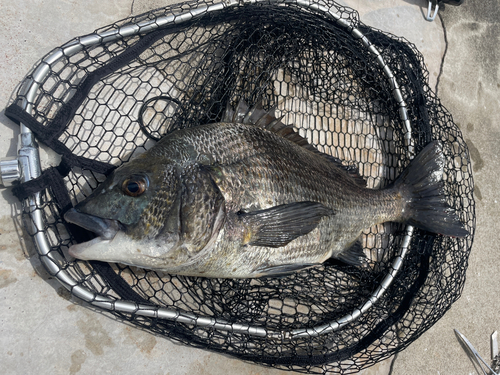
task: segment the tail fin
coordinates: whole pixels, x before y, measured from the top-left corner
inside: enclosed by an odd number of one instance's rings
[[[432,232],[448,236],[457,237],[463,237],[469,234],[459,219],[455,210],[447,204],[444,189],[444,184],[442,180],[443,170],[446,161],[442,149],[441,142],[435,141],[427,145],[411,162],[408,167],[404,170],[395,183],[395,188],[399,190],[407,200],[407,205],[405,209],[405,218],[408,223],[422,229]]]

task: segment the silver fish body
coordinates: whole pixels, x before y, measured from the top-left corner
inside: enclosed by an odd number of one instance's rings
[[[390,221],[408,222],[425,229],[446,235],[463,236],[467,234],[454,211],[446,205],[441,181],[444,159],[439,142],[432,142],[417,156],[394,184],[383,190],[373,190],[365,187],[361,178],[333,158],[318,152],[301,137],[259,106],[250,109],[242,102],[235,111],[228,110],[222,122],[179,130],[165,137],[148,151],[120,167],[85,200],[66,213],[65,219],[97,233],[98,237],[90,242],[73,245],[69,253],[80,259],[116,262],[177,274],[210,277],[242,278],[281,275],[319,264],[332,256],[356,265],[363,261],[361,251],[354,245],[363,230],[373,225]]]

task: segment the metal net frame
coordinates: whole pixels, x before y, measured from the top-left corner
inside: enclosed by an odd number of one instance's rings
[[[25,79],[6,115],[21,123],[19,158],[23,172],[22,183],[13,190],[23,203],[25,225],[48,272],[77,297],[103,311],[153,333],[193,346],[223,353],[260,364],[305,373],[355,373],[403,350],[436,322],[461,295],[475,227],[472,173],[468,150],[457,126],[430,88],[422,56],[410,42],[362,25],[355,11],[327,0],[315,2],[297,0],[247,1],[190,1],[131,17],[71,41],[47,54]],[[443,176],[448,203],[457,210],[470,235],[461,239],[432,234],[410,226],[388,223],[366,229],[362,243],[370,265],[362,269],[335,261],[285,277],[241,280],[182,277],[116,264],[70,259],[67,254],[69,245],[89,239],[93,235],[63,220],[63,213],[90,194],[113,169],[154,144],[159,138],[178,129],[219,121],[228,104],[235,106],[241,98],[252,105],[262,100],[266,108],[275,107],[283,122],[291,125],[314,146],[358,170],[369,188],[380,189],[393,182],[414,156],[431,140],[441,140],[447,162]],[[36,139],[54,151],[53,167],[41,170]]]

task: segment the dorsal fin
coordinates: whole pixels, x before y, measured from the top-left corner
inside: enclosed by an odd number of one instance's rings
[[[284,124],[281,120],[284,117],[276,118],[274,107],[269,110],[265,110],[260,100],[256,105],[251,107],[241,98],[235,110],[228,104],[221,121],[228,123],[240,123],[254,125],[272,132],[313,152],[327,156],[326,154],[321,153],[304,138],[297,133],[293,127]]]
[[[235,110],[228,104],[222,118],[221,122],[232,123],[240,123],[254,125],[274,133],[310,151],[323,157],[329,161],[334,163],[338,166],[347,171],[357,184],[364,187],[366,186],[366,181],[359,175],[358,171],[350,167],[343,165],[341,160],[330,155],[318,151],[314,146],[309,143],[307,139],[298,134],[292,126],[284,124],[281,120],[284,116],[276,119],[275,112],[275,106],[269,110],[265,110],[261,101],[251,107],[241,98]]]

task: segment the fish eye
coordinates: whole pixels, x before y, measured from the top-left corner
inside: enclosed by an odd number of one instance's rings
[[[122,186],[122,192],[126,195],[130,196],[135,197],[142,195],[147,189],[148,185],[148,179],[143,176],[133,176],[123,181]]]

